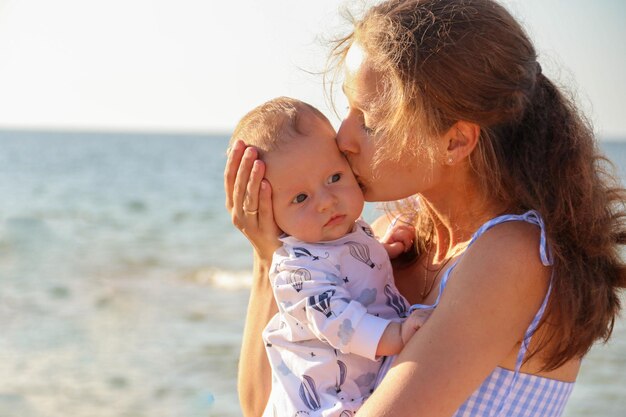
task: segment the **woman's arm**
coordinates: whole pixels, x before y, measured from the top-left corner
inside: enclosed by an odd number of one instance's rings
[[[254,249],[254,265],[253,278],[241,349],[238,376],[238,391],[244,417],[257,417],[261,415],[268,400],[271,386],[271,374],[261,335],[263,329],[277,310],[269,283],[268,275],[272,254],[279,245],[277,237],[280,232],[273,219],[270,185],[263,178],[265,167],[263,163],[257,159],[257,151],[253,148],[247,148],[243,142],[237,140],[230,149],[224,174],[224,184],[226,196],[226,208],[230,212],[233,223],[250,241]]]
[[[256,417],[261,416],[269,398],[271,386],[271,372],[264,345],[261,335],[264,328],[273,316],[278,311],[269,282],[268,275],[270,264],[255,256],[253,284],[251,290],[240,354],[238,374],[238,390],[240,403],[244,417]]]
[[[539,232],[534,226],[521,223],[507,223],[493,228],[472,245],[453,272],[437,308],[430,318],[408,343],[383,381],[359,412],[360,417],[409,416],[450,417],[502,360],[518,349],[518,344],[543,300],[549,280],[550,269],[542,265],[538,252]]]

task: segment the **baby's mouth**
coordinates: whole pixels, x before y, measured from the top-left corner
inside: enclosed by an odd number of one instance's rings
[[[342,221],[345,216],[346,215],[341,215],[337,214],[332,216],[325,225],[325,226],[334,225],[334,224]]]

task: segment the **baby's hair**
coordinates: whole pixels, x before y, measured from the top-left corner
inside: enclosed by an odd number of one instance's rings
[[[297,99],[286,97],[278,97],[261,104],[250,111],[239,121],[230,140],[229,147],[237,140],[241,140],[249,146],[253,146],[258,150],[260,159],[268,152],[275,150],[295,137],[305,135],[309,133],[302,121],[302,117],[307,114],[314,116],[331,125],[327,118],[317,109],[309,104]]]

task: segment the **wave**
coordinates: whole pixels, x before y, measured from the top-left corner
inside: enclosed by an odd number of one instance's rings
[[[211,268],[203,268],[193,272],[185,277],[186,280],[203,285],[207,285],[221,290],[230,291],[235,291],[247,289],[251,288],[252,278],[252,271],[248,270],[228,270],[210,267]]]

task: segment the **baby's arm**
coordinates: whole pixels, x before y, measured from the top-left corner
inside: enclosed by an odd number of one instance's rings
[[[398,354],[409,340],[423,324],[425,319],[419,310],[415,310],[401,323],[392,322],[386,328],[379,342],[378,347],[376,352],[377,356],[386,356]]]

